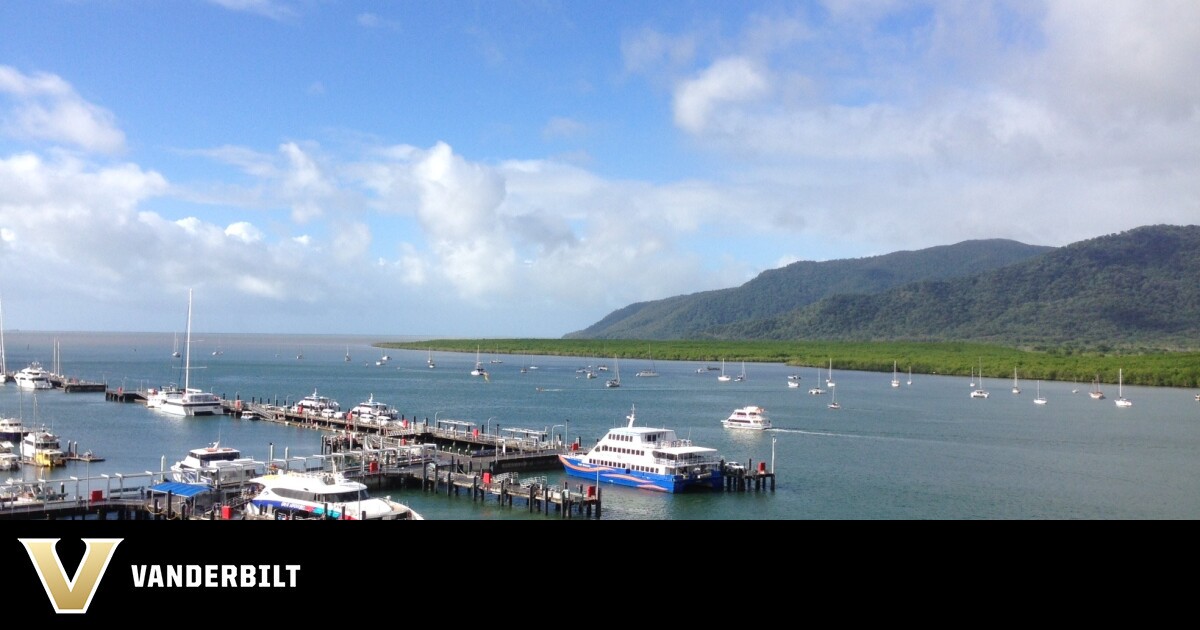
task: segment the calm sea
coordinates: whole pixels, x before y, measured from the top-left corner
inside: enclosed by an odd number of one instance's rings
[[[984,379],[989,399],[971,399],[968,378],[901,374],[901,387],[890,387],[891,374],[839,371],[833,361],[839,411],[827,408],[831,395],[809,395],[818,370],[773,364],[747,364],[744,382],[717,382],[717,372],[696,370],[717,364],[655,361],[659,378],[634,377],[649,361],[615,361],[609,357],[571,358],[483,354],[490,380],[469,376],[476,355],[433,352],[436,369],[426,368],[426,352],[390,351],[391,361],[377,366],[384,352],[369,344],[390,339],[368,336],[193,335],[191,385],[230,397],[292,401],[314,392],[337,399],[345,409],[372,396],[413,418],[467,420],[494,431],[496,427],[546,430],[591,445],[610,427],[620,425],[636,404],[638,424],[671,428],[700,445],[716,447],[727,459],[773,467],[778,476],[776,492],[660,494],[606,486],[604,519],[1192,519],[1200,517],[1200,404],[1191,390],[1124,387],[1133,407],[1116,408],[1117,384],[1103,385],[1107,399],[1094,401],[1087,394],[1091,384],[1042,382],[1043,407],[1033,404],[1037,382],[1021,381],[1021,394],[1011,394],[1012,378]],[[63,439],[106,459],[93,464],[74,462],[48,475],[70,486],[87,477],[98,488],[117,477],[169,467],[192,448],[219,441],[256,458],[311,455],[320,452],[320,432],[229,418],[171,418],[137,405],[107,402],[101,393],[21,392],[12,383],[0,389],[0,414],[50,426]],[[183,382],[180,360],[172,359],[174,334],[7,332],[5,351],[9,371],[36,361],[70,376],[131,389]],[[431,519],[548,519],[525,510],[395,489],[389,493]],[[776,429],[759,433],[723,429],[720,421],[734,409],[751,403],[766,408]],[[611,370],[597,379],[582,379],[576,368],[604,364]],[[623,387],[610,390],[603,382],[619,368]],[[525,474],[562,482],[561,469]],[[787,388],[787,375],[799,373],[801,387]],[[34,478],[37,469],[26,467],[20,474]]]

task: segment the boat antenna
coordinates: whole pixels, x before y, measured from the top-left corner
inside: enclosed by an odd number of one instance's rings
[[[636,413],[636,408],[635,404],[631,406],[631,413],[627,416],[628,420],[627,427],[633,427],[634,425]]]

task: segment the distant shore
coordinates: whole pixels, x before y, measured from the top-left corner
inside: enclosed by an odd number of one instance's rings
[[[1074,381],[1086,385],[1098,380],[1101,384],[1117,382],[1119,370],[1126,385],[1192,388],[1200,387],[1200,353],[1153,351],[1133,353],[1080,352],[1069,349],[1024,350],[1001,346],[960,342],[700,341],[696,340],[648,341],[630,340],[518,339],[436,339],[416,342],[378,342],[373,345],[381,348],[510,355],[536,355],[594,357],[599,359],[691,361],[717,365],[721,361],[782,363],[799,367],[827,367],[832,359],[834,369],[882,372],[896,371],[906,374],[935,374],[967,377],[981,372],[988,379],[1012,379],[1015,370],[1020,380]]]

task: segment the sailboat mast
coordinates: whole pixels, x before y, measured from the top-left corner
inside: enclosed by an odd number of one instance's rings
[[[186,333],[185,340],[185,360],[184,383],[185,394],[190,386],[190,342],[192,315],[192,289],[189,289],[189,296]]]

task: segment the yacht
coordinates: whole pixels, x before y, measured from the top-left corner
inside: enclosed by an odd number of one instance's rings
[[[21,443],[20,450],[21,459],[37,466],[56,467],[65,465],[65,454],[61,449],[59,437],[46,429],[29,432],[25,435]]]
[[[1133,403],[1123,395],[1123,369],[1119,369],[1119,386],[1118,397],[1114,402],[1117,407],[1131,407]]]
[[[387,497],[377,498],[369,496],[366,484],[348,479],[337,472],[314,472],[281,471],[250,480],[250,493],[252,497],[246,505],[246,515],[251,518],[272,518],[276,520],[307,519],[361,520],[423,520],[422,516],[407,506]]]
[[[694,488],[722,489],[722,459],[716,449],[696,446],[690,440],[678,438],[675,431],[670,429],[635,426],[636,409],[632,408],[625,426],[610,429],[590,450],[582,454],[577,451],[577,443],[569,454],[558,455],[567,475],[595,481],[672,493]]]
[[[181,396],[183,392],[176,384],[170,384],[160,389],[151,389],[146,392],[146,407],[152,409],[161,408],[163,403],[169,398]]]
[[[19,388],[26,389],[51,389],[50,373],[42,367],[40,363],[35,361],[15,374],[14,379]]]
[[[220,415],[224,415],[224,409],[220,398],[214,394],[190,387],[190,356],[192,313],[192,290],[189,289],[188,311],[185,344],[184,386],[182,390],[172,392],[161,397],[154,405],[159,411],[172,415],[186,417]]]
[[[26,434],[34,430],[23,425],[21,420],[13,418],[0,417],[0,441],[8,441],[16,443],[20,443]]]
[[[174,464],[171,468],[175,481],[191,484],[201,484],[215,487],[232,485],[237,486],[243,485],[267,472],[265,463],[243,456],[239,450],[228,446],[220,446],[219,442],[215,442],[209,446],[190,450],[185,458]]]
[[[477,347],[477,355],[474,369],[470,372],[471,376],[485,376],[487,372],[483,365],[482,361],[480,359],[480,352]]]
[[[756,405],[752,405],[736,409],[722,423],[725,428],[745,429],[754,430],[763,430],[771,428],[771,423],[764,408]]]
[[[896,388],[900,387],[900,380],[898,379],[898,375],[897,368],[898,362],[894,361],[893,370],[893,378],[891,381],[891,387]]]
[[[1099,385],[1099,380],[1098,375],[1094,381],[1094,385],[1093,390],[1089,392],[1089,396],[1094,399],[1100,400],[1105,398],[1105,394],[1100,390]]]

